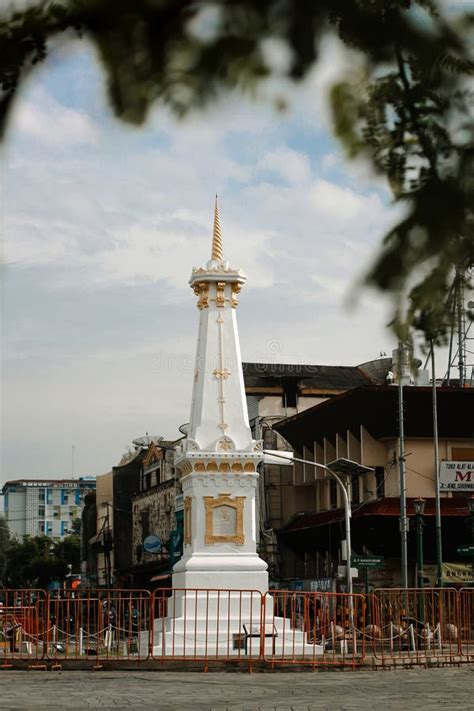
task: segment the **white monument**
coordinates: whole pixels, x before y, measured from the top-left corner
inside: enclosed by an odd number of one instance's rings
[[[184,502],[184,542],[183,557],[174,567],[173,588],[247,588],[265,592],[268,588],[267,564],[256,554],[256,506],[257,466],[263,459],[261,443],[253,440],[249,426],[236,315],[238,295],[246,278],[240,270],[232,269],[224,259],[218,209],[216,200],[213,231],[211,257],[205,268],[193,268],[190,284],[198,298],[199,324],[189,431],[176,456],[175,463],[181,477]]]
[[[261,617],[261,597],[268,589],[267,565],[256,553],[256,516],[257,466],[263,459],[262,444],[252,439],[248,418],[236,316],[238,295],[245,280],[244,274],[224,260],[218,209],[216,198],[211,256],[205,268],[194,268],[189,282],[197,297],[199,325],[189,430],[176,454],[175,463],[181,477],[184,502],[184,541],[183,556],[174,566],[172,577],[173,596],[168,600],[167,617],[155,621],[153,648],[157,654],[191,655],[212,650],[228,654],[237,653],[235,639],[259,633],[263,624],[274,632],[264,644],[281,646],[285,639],[298,651],[304,645],[302,632],[290,630],[289,621],[273,616],[273,598],[269,598],[264,621]],[[259,640],[253,640],[254,651]]]

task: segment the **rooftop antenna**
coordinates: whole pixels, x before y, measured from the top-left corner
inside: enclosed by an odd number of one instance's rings
[[[473,321],[467,322],[466,313],[474,306],[474,302],[469,301],[466,305],[466,287],[470,291],[472,281],[473,271],[472,267],[464,271],[457,268],[452,288],[452,301],[453,305],[449,344],[448,367],[445,384],[450,385],[451,377],[451,369],[457,368],[458,374],[459,386],[464,387],[468,385],[468,368],[474,366],[474,351],[472,347],[474,343],[474,334],[470,335]],[[455,338],[457,342],[457,348],[453,355]],[[467,362],[472,359],[472,362]]]
[[[74,477],[74,462],[75,450],[75,446],[76,445],[72,444],[71,467],[71,474],[72,480]]]

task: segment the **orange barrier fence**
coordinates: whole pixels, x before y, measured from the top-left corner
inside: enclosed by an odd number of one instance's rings
[[[474,588],[462,588],[459,593],[460,650],[462,655],[470,661],[474,661]]]
[[[173,588],[154,590],[152,602],[152,616],[153,624],[150,631],[150,649],[152,658],[163,662],[173,660],[184,660],[203,661],[206,668],[208,661],[217,662],[230,661],[250,664],[261,657],[262,603],[262,594],[258,591],[221,589],[213,590]]]
[[[369,605],[370,622],[365,631],[366,641],[370,643],[373,654],[376,658],[389,663],[398,660],[413,664],[427,663],[432,661],[448,663],[458,659],[460,655],[459,640],[459,600],[457,590],[448,588],[436,589],[386,589],[376,590],[370,598]]]
[[[58,664],[67,659],[90,659],[98,663],[102,660],[132,660],[137,662],[148,658],[148,637],[150,626],[150,593],[143,590],[100,590],[88,590],[80,593],[69,591],[48,596],[48,618],[45,655]],[[144,634],[147,641],[141,645],[141,639]]]
[[[474,589],[380,589],[369,595],[276,590],[262,594],[255,590],[167,589],[147,590],[61,590],[48,593],[42,590],[0,590],[0,667],[11,667],[17,660],[34,665],[58,667],[69,662],[89,662],[97,669],[103,664],[124,662],[160,664],[197,662],[207,669],[210,662],[233,662],[251,668],[257,661],[271,666],[292,665],[359,667],[367,658],[382,665],[474,662]]]
[[[263,654],[265,661],[275,664],[297,664],[350,666],[355,667],[363,662],[365,655],[365,640],[359,636],[357,626],[365,614],[364,595],[352,595],[336,593],[296,592],[279,590],[266,593],[264,597],[264,606],[265,636],[269,632],[275,636],[272,645],[263,644]]]
[[[44,620],[47,595],[43,590],[28,589],[30,590],[2,590],[2,603],[0,607],[0,630],[1,634],[0,649],[0,666],[7,667],[11,666],[10,660],[17,659],[36,661],[42,659],[44,651]]]

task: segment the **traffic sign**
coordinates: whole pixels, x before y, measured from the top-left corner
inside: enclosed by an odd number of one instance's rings
[[[382,556],[363,556],[353,555],[351,558],[352,565],[363,568],[364,567],[383,567],[383,560],[384,560]]]
[[[474,544],[464,544],[457,547],[457,553],[462,556],[473,556],[474,558]]]

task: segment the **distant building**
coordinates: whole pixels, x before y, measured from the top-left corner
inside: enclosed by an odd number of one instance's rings
[[[90,585],[101,587],[132,587],[148,586],[154,582],[152,577],[159,575],[163,580],[169,572],[173,562],[178,559],[182,537],[182,510],[177,510],[176,499],[180,500],[174,469],[174,442],[146,435],[133,441],[133,447],[110,472],[97,477],[96,495],[93,504],[94,526],[84,545],[84,560],[87,560],[88,577]],[[160,540],[157,551],[143,544],[151,536]]]
[[[27,536],[34,536],[43,535],[59,539],[70,534],[73,520],[81,517],[85,495],[96,488],[95,477],[80,477],[76,479],[21,479],[6,482],[2,490],[4,501],[5,519],[11,534],[21,539]]]

